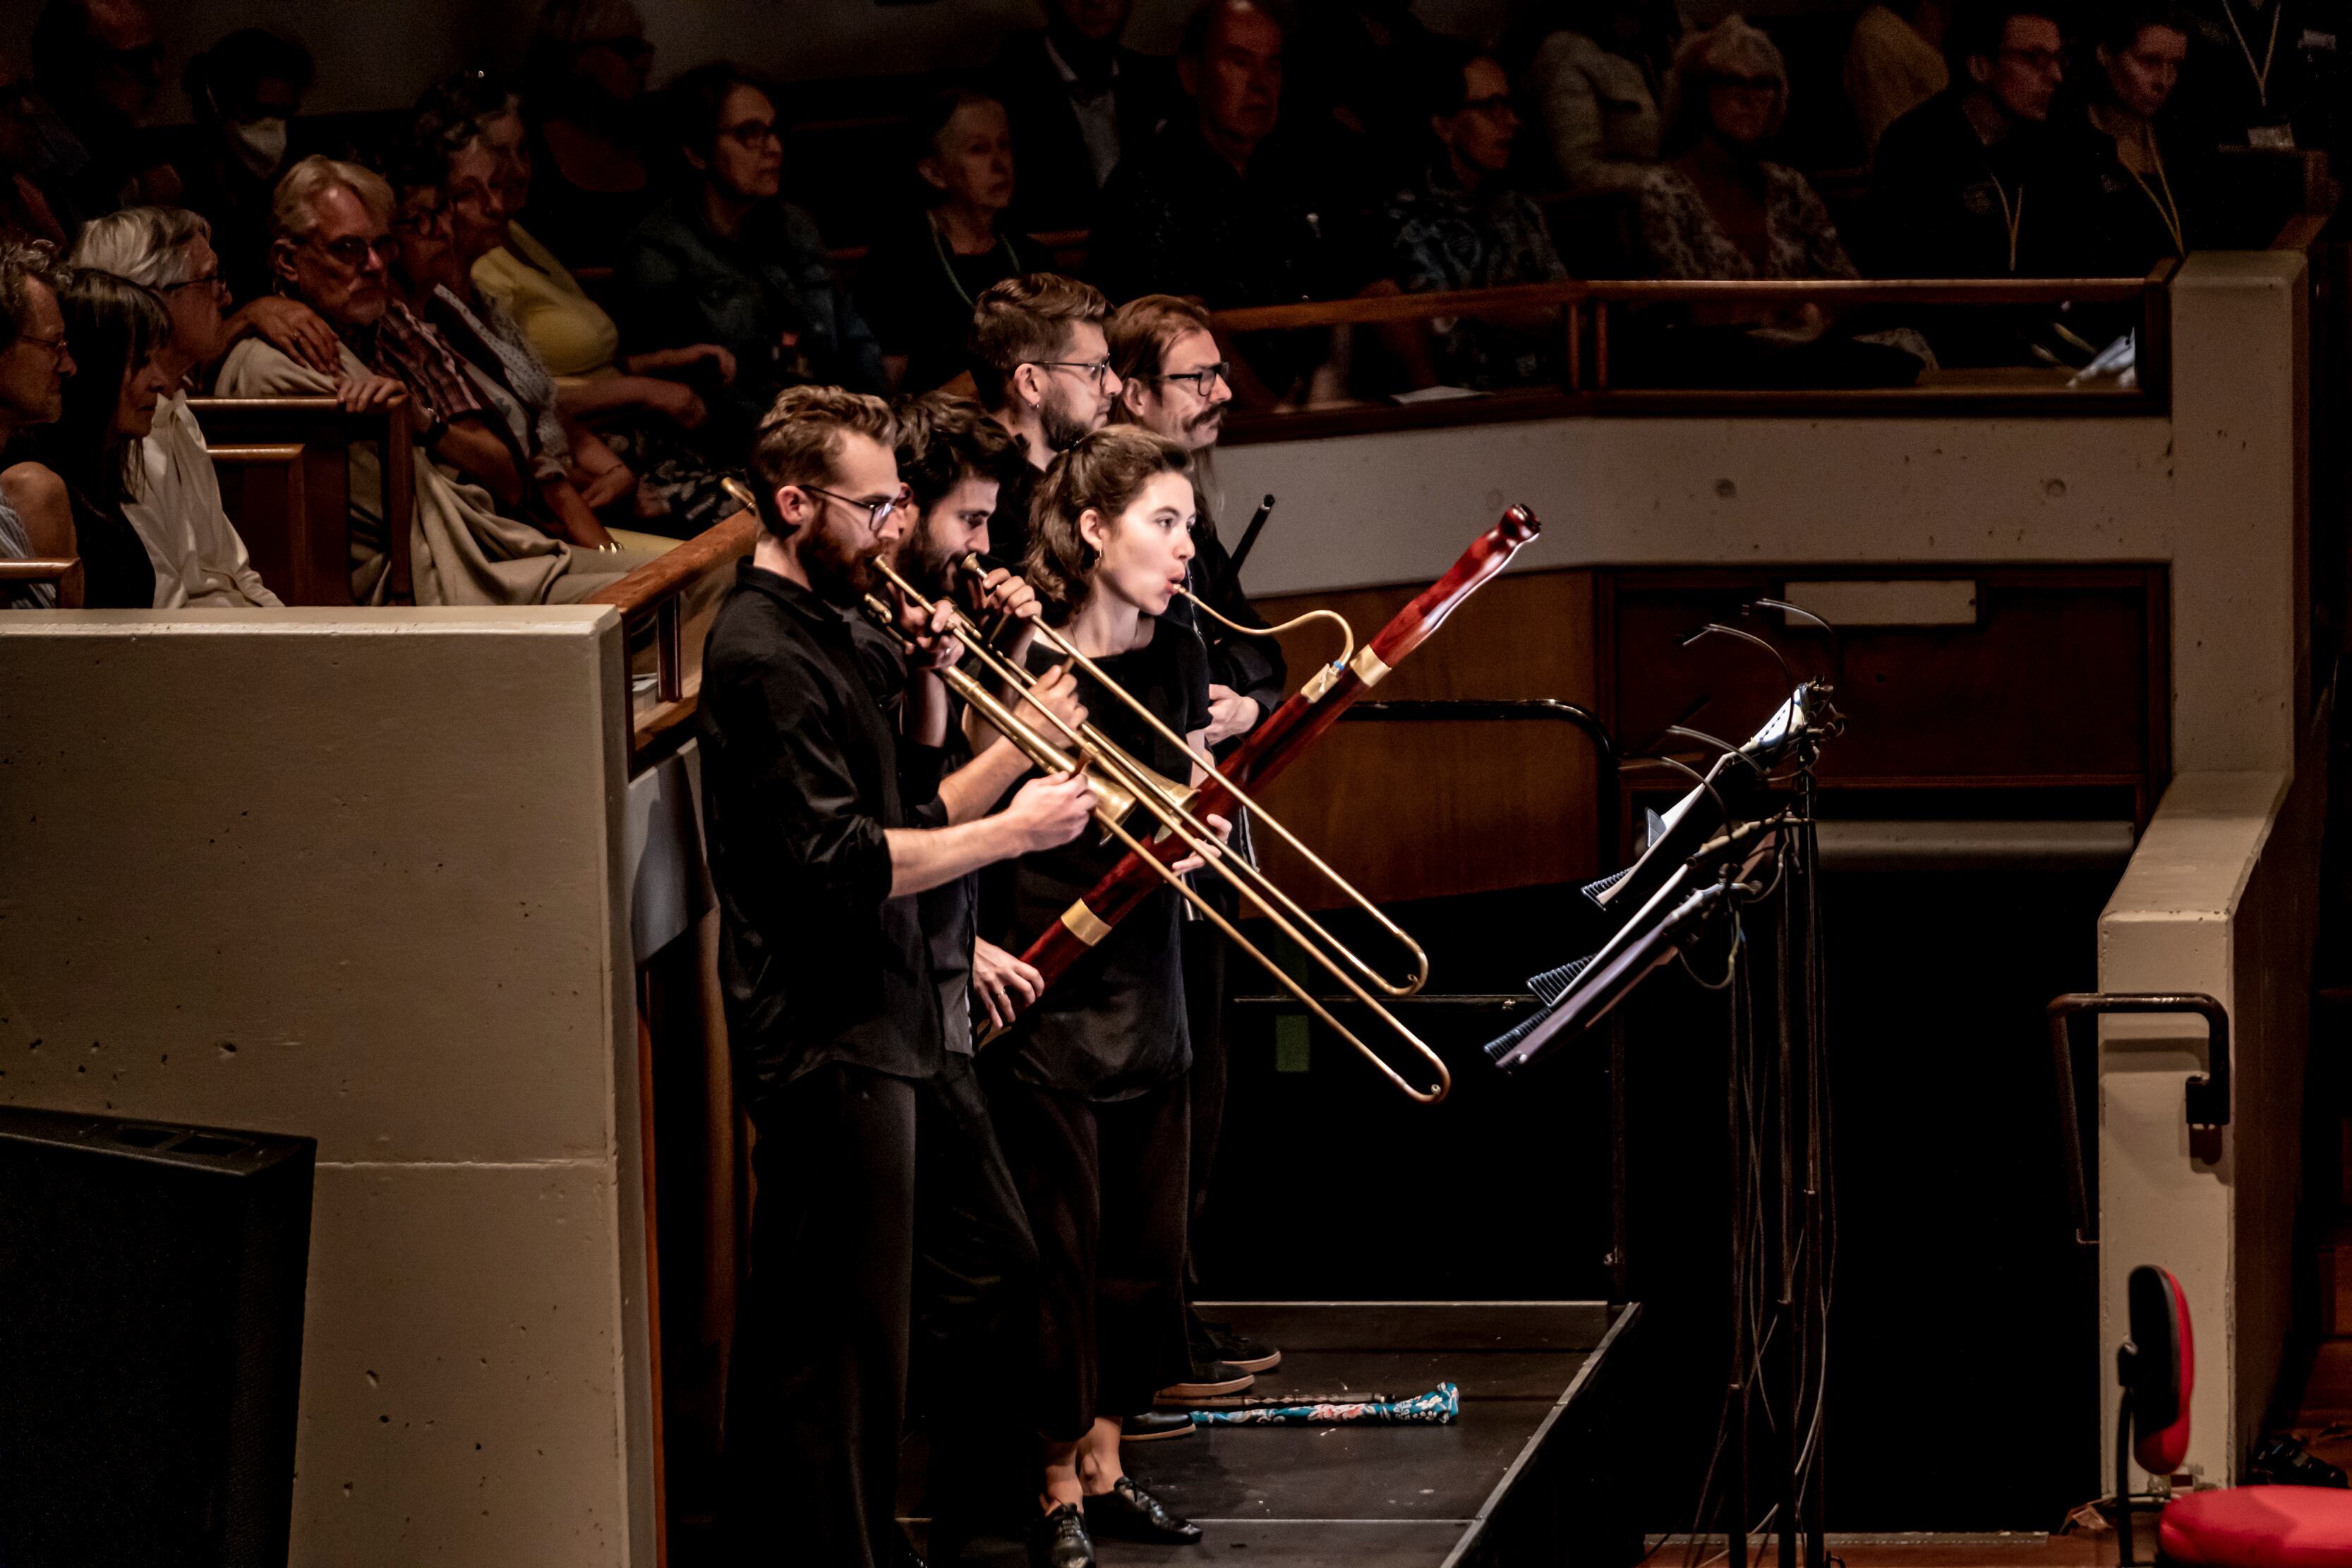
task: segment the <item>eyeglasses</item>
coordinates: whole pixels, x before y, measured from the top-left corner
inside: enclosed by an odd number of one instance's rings
[[[627,61],[634,62],[647,58],[653,52],[653,46],[642,37],[635,35],[584,40],[574,46],[576,52],[583,53],[597,49],[604,49],[619,56]]]
[[[1498,116],[1514,110],[1513,100],[1507,94],[1498,94],[1479,99],[1464,100],[1460,107],[1460,111],[1473,111],[1490,116]]]
[[[227,293],[226,286],[219,272],[186,279],[173,284],[157,287],[155,292],[167,297],[191,289],[203,289],[226,298]]]
[[[1188,372],[1161,374],[1148,378],[1160,383],[1184,382],[1192,384],[1196,395],[1206,398],[1213,382],[1223,382],[1230,387],[1232,368],[1229,362],[1220,361]]]
[[[796,487],[806,492],[838,501],[855,510],[865,512],[867,516],[869,531],[878,533],[892,512],[909,500],[909,490],[903,486],[896,495],[879,501],[866,501],[843,495],[817,486],[803,484]]]
[[[2032,49],[2003,47],[2000,52],[2002,58],[2014,60],[2035,71],[2047,72],[2063,72],[2064,58],[2063,52],[2046,49]]]
[[[68,338],[63,332],[52,339],[45,339],[21,333],[16,341],[20,344],[28,344],[46,351],[50,354],[53,366],[62,361],[68,354]]]
[[[349,236],[331,241],[323,241],[311,237],[309,242],[339,265],[354,269],[362,268],[371,257],[388,268],[397,254],[395,243],[389,236],[371,240],[355,236]]]
[[[1024,363],[1048,368],[1066,368],[1085,373],[1095,388],[1099,392],[1114,371],[1111,363],[1108,360],[1100,362],[1032,361]]]
[[[751,121],[719,129],[718,134],[734,142],[747,151],[755,150],[772,142],[781,145],[782,138],[775,123],[771,121]]]
[[[1717,88],[1759,93],[1778,93],[1781,84],[1778,78],[1771,76],[1756,76],[1724,73],[1717,73],[1711,78],[1711,85]]]

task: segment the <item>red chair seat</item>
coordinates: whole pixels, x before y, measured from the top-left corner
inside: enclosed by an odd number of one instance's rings
[[[2352,1489],[2259,1485],[2193,1493],[2171,1502],[2160,1516],[2159,1544],[2163,1559],[2199,1568],[2352,1568]]]

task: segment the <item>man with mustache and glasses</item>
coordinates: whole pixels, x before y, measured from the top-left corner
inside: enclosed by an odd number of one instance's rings
[[[1232,369],[1212,331],[1209,311],[1196,300],[1160,293],[1132,300],[1113,313],[1107,334],[1114,371],[1121,384],[1115,418],[1151,431],[1192,453],[1196,507],[1190,587],[1219,615],[1248,627],[1266,626],[1243,592],[1215,521],[1212,452],[1233,399]],[[1191,1076],[1191,1230],[1196,1235],[1203,1215],[1224,1104],[1228,1058],[1226,945],[1220,933],[1206,921],[1188,918],[1181,927],[1181,957],[1194,1054]],[[1171,608],[1170,621],[1202,639],[1207,652],[1211,721],[1206,739],[1221,755],[1229,752],[1285,699],[1287,668],[1276,640],[1236,633],[1181,598]],[[1278,1365],[1280,1351],[1190,1312],[1194,1385],[1225,1378],[1218,1363],[1252,1373]],[[1240,897],[1223,879],[1212,879],[1195,889],[1231,920],[1240,913]],[[1247,854],[1246,817],[1235,843]],[[1195,1282],[1188,1264],[1188,1299]]]
[[[884,584],[874,563],[904,541],[910,510],[893,451],[897,423],[879,399],[826,386],[787,389],[761,422],[751,455],[763,532],[711,626],[705,658],[698,722],[709,859],[722,912],[720,973],[738,1084],[755,1127],[758,1198],[730,1376],[723,1512],[732,1561],[790,1561],[882,1568],[907,1552],[894,1522],[919,1239],[967,1194],[940,1175],[981,1159],[950,1063],[919,898],[992,862],[1066,844],[1087,826],[1093,796],[1080,775],[1032,779],[998,814],[928,828],[909,808],[900,745],[844,616]],[[952,662],[959,651],[934,626],[911,627],[926,668]]]
[[[1019,563],[1027,549],[1030,505],[1037,478],[1057,456],[1108,423],[1122,385],[1112,368],[1103,324],[1110,313],[1107,297],[1089,285],[1054,274],[1037,273],[1003,280],[984,289],[976,301],[967,356],[980,402],[1011,437],[1025,462],[1006,462],[991,533],[991,553],[1007,563]]]

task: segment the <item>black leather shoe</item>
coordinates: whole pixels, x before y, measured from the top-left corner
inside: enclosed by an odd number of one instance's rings
[[[1063,1504],[1042,1515],[1032,1529],[1027,1545],[1031,1568],[1096,1568],[1097,1558],[1089,1533],[1087,1515],[1076,1505]]]
[[[1283,1356],[1278,1349],[1236,1331],[1230,1324],[1207,1321],[1188,1304],[1188,1342],[1195,1363],[1223,1362],[1242,1372],[1255,1373],[1268,1371],[1279,1365]]]
[[[1108,1493],[1087,1497],[1085,1504],[1088,1525],[1108,1537],[1140,1542],[1193,1544],[1202,1539],[1200,1527],[1171,1512],[1160,1500],[1136,1484],[1130,1478],[1121,1476]]]
[[[1197,1428],[1190,1415],[1186,1412],[1152,1410],[1121,1417],[1121,1443],[1145,1442],[1191,1436]]]

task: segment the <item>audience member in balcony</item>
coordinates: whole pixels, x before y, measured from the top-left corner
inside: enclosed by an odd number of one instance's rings
[[[1305,0],[1288,60],[1290,68],[1286,85],[1293,122],[1301,122],[1334,155],[1353,158],[1370,184],[1366,205],[1375,208],[1400,184],[1412,178],[1421,163],[1427,134],[1421,110],[1430,55],[1451,50],[1451,45],[1412,14],[1408,0]]]
[[[1331,250],[1333,223],[1307,161],[1276,132],[1282,100],[1285,41],[1282,26],[1255,0],[1205,0],[1185,26],[1176,65],[1185,100],[1150,147],[1126,163],[1104,194],[1102,212],[1091,238],[1089,269],[1096,282],[1114,300],[1156,292],[1197,297],[1217,309],[1284,303],[1351,291]]]
[[[334,396],[354,413],[398,413],[414,434],[415,515],[408,521],[414,597],[419,605],[484,605],[577,602],[652,557],[627,552],[581,552],[516,516],[502,514],[493,493],[470,477],[488,473],[502,495],[520,503],[524,480],[509,445],[509,415],[495,407],[495,384],[474,378],[440,335],[392,296],[394,197],[383,177],[359,165],[315,156],[299,161],[281,182],[274,202],[273,266],[279,288],[313,308],[338,333],[338,371],[331,376],[257,337],[233,347],[219,374],[219,391],[228,396]],[[387,603],[391,591],[379,456],[373,442],[353,447],[350,481],[354,600]],[[433,244],[430,226],[411,243]]]
[[[444,80],[421,100],[415,132],[424,162],[415,177],[422,184],[439,182],[459,271],[446,300],[424,310],[487,374],[529,384],[531,402],[552,391],[555,417],[542,437],[551,448],[567,453],[567,468],[593,508],[610,509],[630,496],[629,523],[676,537],[692,536],[736,509],[691,433],[707,422],[708,408],[693,381],[721,388],[734,370],[732,354],[712,343],[620,357],[618,328],[557,258],[512,216],[527,205],[538,176],[515,97],[486,72],[462,71]],[[415,190],[421,221],[434,198]],[[625,468],[637,482],[632,492],[621,475]]]
[[[2187,0],[2194,23],[2183,88],[2173,106],[2184,148],[2194,147],[2200,156],[2226,148],[2323,151],[2336,158],[2338,177],[2352,121],[2352,40],[2342,7],[2324,0]],[[2281,172],[2256,159],[2227,166],[2216,192],[2236,199],[2232,219],[2251,220],[2264,203],[2246,197],[2276,195]],[[2231,239],[2259,248],[2272,235],[2258,228]],[[2287,215],[2274,210],[2263,214],[2273,224]]]
[[[165,392],[155,411],[123,509],[153,566],[156,609],[278,607],[281,602],[254,570],[242,540],[226,511],[203,432],[188,405],[187,387],[194,374],[220,356],[228,340],[222,308],[227,293],[206,220],[187,209],[136,206],[94,220],[84,227],[73,255],[75,265],[112,274],[152,290],[166,304],[170,332],[155,357]]]
[[[2064,76],[2064,38],[2048,0],[1985,0],[1954,17],[1951,40],[1962,79],[1889,128],[1880,144],[1873,184],[1873,259],[1878,275],[1896,278],[2060,276],[2073,272],[2082,262],[2087,160],[2080,126],[2053,125],[2051,109]]]
[[[927,205],[877,240],[861,276],[857,293],[887,355],[904,362],[898,383],[911,394],[935,389],[961,374],[976,300],[992,284],[1042,269],[1050,258],[1034,238],[1010,231],[1004,216],[1015,195],[1015,166],[1010,126],[1003,105],[986,95],[966,91],[943,93],[930,100],[916,121],[913,166]]]
[[[49,246],[0,238],[0,559],[72,560],[76,554],[73,521],[64,485],[55,472],[37,461],[17,460],[10,447],[27,429],[55,422],[62,413],[64,385],[78,369],[69,349],[59,296],[66,278]],[[0,584],[0,608],[79,607],[83,573],[78,565],[60,583]]]
[[[1558,9],[1561,26],[1541,39],[1527,76],[1529,96],[1539,110],[1554,166],[1569,195],[1582,198],[1627,198],[1660,153],[1663,125],[1658,101],[1662,73],[1680,29],[1672,6],[1656,0],[1564,0]]]
[[[181,178],[170,163],[153,157],[141,144],[137,132],[157,104],[163,83],[163,51],[142,0],[47,0],[29,41],[33,79],[47,110],[38,115],[41,170],[36,173],[53,200],[67,204],[56,214],[69,233],[84,221],[126,205],[179,199]]]
[[[1107,423],[1122,389],[1112,365],[1104,330],[1110,306],[1103,294],[1090,285],[1043,272],[1005,280],[984,289],[977,301],[970,332],[967,361],[980,403],[1013,440],[1023,461],[1007,463],[991,530],[992,554],[1008,563],[1025,559],[1034,485],[1054,458]]]
[[[2171,121],[2158,121],[2179,80],[2194,22],[2175,0],[2130,0],[2109,16],[2095,43],[2084,111],[2093,132],[2088,144],[2095,150],[2096,205],[2090,217],[2094,237],[2090,269],[2103,276],[2143,275],[2161,259],[2187,257],[2189,237],[2199,231],[2183,204],[2195,204],[2202,184],[2174,137]]]
[[[614,264],[621,239],[651,212],[662,195],[646,150],[644,114],[646,88],[654,51],[634,0],[547,0],[531,43],[526,77],[526,107],[531,118],[532,176],[529,204],[521,212],[537,241],[573,268],[604,268]]]
[[[268,255],[271,197],[289,163],[289,127],[314,78],[313,59],[302,44],[263,28],[245,28],[227,36],[191,61],[181,79],[195,121],[196,134],[182,140],[176,165],[184,184],[181,205],[206,219],[231,296],[240,302],[270,293]]]
[[[436,178],[430,152],[422,152],[394,186],[396,256],[390,280],[394,299],[378,342],[388,370],[436,406],[449,407],[460,400],[440,384],[452,354],[506,449],[504,458],[480,469],[457,465],[498,497],[501,509],[576,545],[603,550],[614,543],[598,510],[624,507],[634,494],[635,479],[603,445],[562,416],[552,382],[510,318],[471,292],[465,237],[480,228],[483,203],[454,199]]]
[[[64,216],[74,209],[47,156],[42,128],[50,121],[36,92],[5,52],[0,52],[0,234],[12,234],[62,247],[69,237]]]
[[[1894,5],[1875,0],[1855,20],[1843,64],[1843,86],[1867,157],[1874,154],[1883,134],[1895,121],[1949,88],[1951,70],[1943,47],[1950,14],[1948,0],[1898,0]]]
[[[1684,40],[1667,84],[1665,150],[1671,158],[1647,174],[1637,192],[1636,251],[1642,275],[1669,279],[1849,279],[1858,275],[1822,201],[1800,173],[1760,155],[1786,116],[1790,84],[1783,56],[1769,37],[1736,16]],[[1798,308],[1705,307],[1680,312],[1647,352],[1655,378],[1677,384],[1865,386],[1911,384],[1933,356],[1922,337],[1900,328],[1858,341],[1834,330],[1831,317],[1811,302]]]
[[[989,89],[1004,105],[1024,163],[1020,221],[1044,232],[1087,228],[1094,223],[1101,192],[1122,162],[1146,146],[1171,111],[1174,94],[1166,61],[1135,52],[1121,44],[1134,0],[1045,0],[1046,26],[1043,32],[1015,36],[1006,42],[992,72]]]
[[[1437,40],[1425,52],[1415,100],[1425,110],[1426,143],[1434,139],[1418,178],[1391,199],[1385,214],[1392,280],[1407,293],[1452,291],[1554,281],[1567,277],[1538,207],[1509,184],[1507,172],[1519,123],[1503,68],[1490,56]],[[1547,308],[1507,319],[1452,318],[1445,325],[1405,323],[1389,336],[1420,385],[1444,384],[1482,388],[1528,384],[1544,377],[1547,334],[1559,342],[1559,311]]]
[[[719,63],[689,71],[664,94],[672,141],[691,174],[688,186],[659,205],[625,240],[616,270],[616,300],[624,343],[634,353],[717,343],[734,356],[735,375],[727,387],[705,390],[712,415],[701,436],[706,452],[725,462],[737,461],[781,388],[802,384],[837,384],[855,391],[880,393],[887,382],[878,342],[827,261],[816,224],[805,212],[778,199],[783,153],[774,100],[763,86],[738,68]]]
[[[163,304],[151,290],[110,273],[79,268],[69,272],[59,295],[65,334],[72,348],[77,371],[65,383],[60,417],[31,433],[29,453],[63,482],[84,575],[84,605],[92,608],[150,609],[157,603],[157,574],[142,538],[125,513],[143,466],[142,447],[168,381],[159,355],[168,342],[172,326]]]

